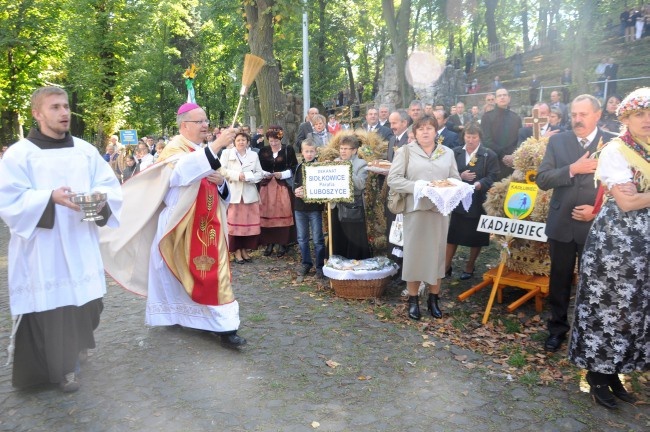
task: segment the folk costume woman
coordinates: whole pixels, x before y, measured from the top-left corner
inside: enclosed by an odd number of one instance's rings
[[[623,135],[610,141],[601,151],[595,176],[607,192],[604,203],[593,223],[584,247],[576,299],[575,315],[569,350],[569,359],[579,367],[588,370],[586,378],[594,401],[611,410],[618,406],[614,397],[633,404],[637,399],[627,392],[617,374],[648,370],[650,363],[650,123],[650,88],[643,88],[633,92],[624,99],[617,111],[620,120],[627,128]]]
[[[260,243],[267,245],[263,255],[268,256],[272,254],[274,245],[278,244],[277,256],[280,257],[286,254],[288,244],[296,241],[296,233],[293,216],[293,195],[289,182],[293,177],[295,169],[298,164],[294,149],[290,146],[282,145],[283,129],[279,126],[270,126],[265,134],[270,145],[262,148],[259,153],[260,164],[266,176],[260,183],[261,211],[261,232]]]
[[[235,148],[223,150],[220,160],[222,166],[221,171],[229,183],[231,194],[231,202],[227,211],[229,242],[228,240],[229,251],[234,254],[235,263],[243,264],[252,260],[248,253],[249,249],[257,249],[261,230],[260,223],[260,200],[256,184],[262,180],[263,174],[257,153],[249,148],[250,137],[244,132],[238,132],[235,136]]]

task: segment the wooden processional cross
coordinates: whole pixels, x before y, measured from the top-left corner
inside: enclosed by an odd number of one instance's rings
[[[541,128],[545,125],[549,123],[548,117],[539,117],[539,108],[533,108],[532,113],[532,117],[524,117],[524,124],[527,126],[532,126],[533,136],[537,141],[541,136]]]

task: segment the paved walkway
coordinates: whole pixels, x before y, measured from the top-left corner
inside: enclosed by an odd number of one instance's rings
[[[275,259],[259,258],[252,264],[234,267],[233,279],[241,310],[242,326],[240,334],[249,340],[249,346],[239,352],[222,348],[214,336],[183,328],[148,328],[143,325],[145,301],[120,289],[110,280],[102,321],[96,335],[98,346],[82,369],[82,390],[73,394],[62,394],[55,388],[16,392],[10,384],[10,368],[0,366],[0,431],[287,431],[640,431],[650,429],[649,407],[624,405],[618,414],[597,406],[579,388],[526,387],[480,369],[466,369],[454,357],[458,355],[476,355],[434,339],[435,346],[423,347],[423,336],[413,327],[381,322],[354,303],[289,285],[290,271],[296,264]],[[4,365],[10,322],[6,284],[8,229],[0,220],[0,361]],[[259,278],[271,266],[275,278]],[[339,365],[333,368],[325,363],[331,360]]]

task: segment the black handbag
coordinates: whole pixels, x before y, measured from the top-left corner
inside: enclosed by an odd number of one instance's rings
[[[356,194],[352,203],[340,202],[337,203],[338,214],[338,218],[340,222],[362,222],[364,219],[364,214],[363,195],[356,196]]]

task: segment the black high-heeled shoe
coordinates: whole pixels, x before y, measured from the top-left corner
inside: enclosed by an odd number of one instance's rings
[[[590,394],[596,403],[610,410],[617,409],[617,404],[612,392],[609,390],[609,378],[604,374],[597,374],[590,371],[586,376],[586,380],[590,386]],[[606,378],[603,380],[603,375]]]
[[[610,380],[609,385],[614,396],[623,401],[631,404],[635,404],[638,400],[635,396],[627,391],[620,380],[617,374],[613,374]]]
[[[438,303],[439,299],[439,295],[430,293],[427,302],[428,309],[430,312],[432,317],[437,319],[441,319],[443,315],[443,314],[439,307]]]
[[[268,244],[263,253],[264,256],[269,256],[272,254],[273,250],[274,244]]]
[[[419,296],[415,295],[417,296],[409,296],[408,301],[408,317],[411,319],[415,320],[419,320],[421,319],[421,315],[419,305]]]

